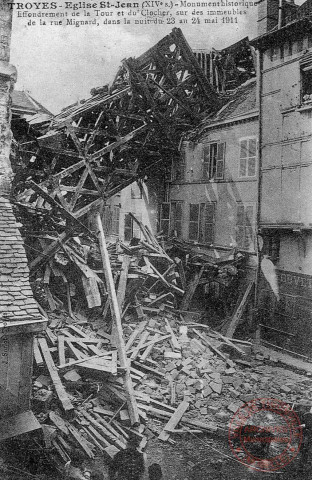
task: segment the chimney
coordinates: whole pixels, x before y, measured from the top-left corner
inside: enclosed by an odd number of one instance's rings
[[[260,3],[258,5],[258,36],[262,35],[268,32],[278,25],[278,20],[279,0],[260,0]]]

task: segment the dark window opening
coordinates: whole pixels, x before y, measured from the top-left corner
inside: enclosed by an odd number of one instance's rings
[[[141,232],[139,226],[128,212],[126,215],[125,213],[124,224],[124,240],[126,241],[130,241],[134,238],[136,238],[140,239],[141,237]],[[135,213],[135,216],[140,222],[142,218],[142,215],[138,213]]]
[[[280,237],[279,232],[273,232],[271,233],[265,234],[263,240],[264,241],[263,246],[263,254],[268,256],[268,257],[274,264],[279,260],[280,250]]]
[[[312,102],[312,65],[302,67],[301,72],[301,92],[302,100],[304,103],[308,103]]]

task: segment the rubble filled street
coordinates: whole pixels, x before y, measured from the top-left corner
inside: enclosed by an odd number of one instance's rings
[[[200,480],[278,478],[287,480],[310,478],[312,451],[312,322],[311,163],[312,55],[311,0],[298,4],[265,0],[258,8],[258,36],[250,41],[247,36],[222,49],[193,50],[180,28],[174,28],[139,56],[123,59],[110,83],[93,87],[88,98],[80,100],[53,115],[26,91],[14,90],[17,69],[9,63],[12,13],[1,3],[0,106],[0,480]]]

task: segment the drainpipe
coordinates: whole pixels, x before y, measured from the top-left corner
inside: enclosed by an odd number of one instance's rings
[[[257,99],[258,103],[259,118],[258,139],[259,137],[258,146],[258,157],[257,180],[257,194],[256,217],[256,229],[257,235],[256,239],[257,259],[257,266],[255,282],[254,308],[253,323],[256,319],[258,309],[259,287],[259,282],[261,271],[261,261],[262,259],[261,254],[262,246],[260,243],[259,235],[258,234],[260,225],[261,215],[261,203],[262,181],[262,129],[262,98],[263,82],[262,78],[263,64],[263,54],[261,50],[258,50],[257,59],[257,73],[258,95]]]
[[[278,28],[279,30],[282,26],[282,21],[283,5],[283,0],[279,0],[278,17]]]

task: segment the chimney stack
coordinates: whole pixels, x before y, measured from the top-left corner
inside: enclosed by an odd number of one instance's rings
[[[278,25],[279,0],[262,0],[258,5],[258,36],[262,35],[268,32]]]

